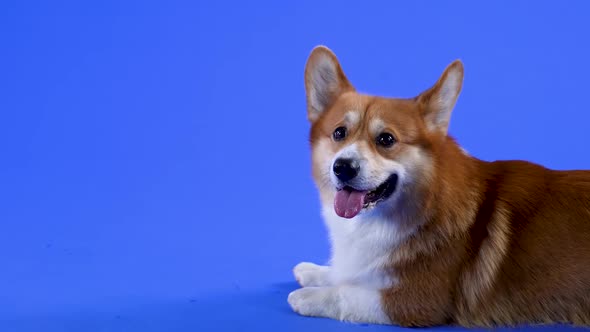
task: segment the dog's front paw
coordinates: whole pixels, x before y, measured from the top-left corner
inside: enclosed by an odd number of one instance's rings
[[[329,288],[313,287],[308,287],[296,290],[290,293],[288,297],[288,302],[293,310],[300,315],[307,316],[330,317],[326,312],[333,308],[333,305],[330,300]]]
[[[329,266],[322,266],[312,263],[306,262],[302,262],[295,266],[293,271],[295,278],[299,284],[303,287],[311,287],[328,286],[331,284],[329,278]]]

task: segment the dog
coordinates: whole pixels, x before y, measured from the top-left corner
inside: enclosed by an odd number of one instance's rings
[[[556,171],[525,161],[483,161],[469,155],[448,133],[450,117],[462,88],[464,69],[460,59],[451,63],[432,87],[413,98],[386,98],[359,93],[347,79],[336,56],[328,47],[318,46],[310,54],[305,67],[305,82],[312,162],[312,175],[319,192],[322,214],[328,229],[332,247],[329,267],[306,262],[295,265],[294,275],[301,287],[288,295],[288,304],[299,315],[331,318],[343,321],[416,327],[455,325],[470,327],[484,327],[563,323],[584,326],[590,325],[590,170]]]

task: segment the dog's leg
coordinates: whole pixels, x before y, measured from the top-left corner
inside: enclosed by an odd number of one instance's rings
[[[294,311],[305,316],[309,316],[324,317],[346,321],[361,323],[390,324],[390,320],[383,310],[381,302],[381,294],[379,290],[347,285],[342,286],[328,287],[307,287],[296,290],[289,294],[288,301]]]
[[[321,266],[313,263],[303,262],[296,265],[293,271],[295,278],[299,284],[303,287],[310,287],[329,286],[332,284],[330,278],[330,266]]]

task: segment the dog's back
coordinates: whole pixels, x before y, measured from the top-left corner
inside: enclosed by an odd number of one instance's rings
[[[489,254],[498,256],[497,274],[489,291],[472,300],[467,315],[459,318],[463,323],[472,322],[490,323],[569,322],[590,325],[590,171],[553,171],[531,163],[516,161],[501,161],[490,163],[481,163],[484,190],[478,216],[472,227],[472,252],[478,252],[478,239],[491,240],[489,231],[497,231],[495,252]],[[464,287],[469,287],[474,281],[466,281]]]

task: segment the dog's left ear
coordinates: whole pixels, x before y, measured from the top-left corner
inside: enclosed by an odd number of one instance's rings
[[[422,115],[428,129],[432,131],[438,131],[445,135],[447,134],[451,114],[460,93],[462,86],[464,70],[461,60],[454,60],[445,70],[435,85],[428,90],[424,92],[418,97],[418,101],[421,105]]]
[[[308,120],[312,123],[316,121],[337,99],[342,93],[355,90],[346,77],[335,55],[331,50],[324,46],[317,46],[312,51],[307,61],[305,69],[305,85],[307,98]]]

